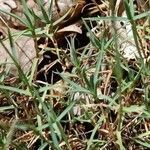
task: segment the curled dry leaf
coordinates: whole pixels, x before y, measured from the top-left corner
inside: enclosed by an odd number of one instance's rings
[[[78,25],[74,24],[73,24],[71,25],[70,25],[61,29],[57,31],[57,33],[68,32],[73,32],[77,33],[82,34],[82,30],[81,29]]]

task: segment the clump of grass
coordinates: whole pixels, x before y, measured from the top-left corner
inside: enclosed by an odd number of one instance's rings
[[[87,30],[87,36],[89,37],[90,43],[81,50],[76,49],[75,44],[75,37],[68,38],[68,52],[65,56],[69,61],[73,69],[69,72],[64,71],[61,73],[57,72],[61,77],[63,81],[60,85],[57,83],[53,85],[46,83],[41,86],[36,84],[35,79],[39,56],[38,39],[40,37],[49,38],[53,39],[54,32],[53,27],[58,25],[58,22],[63,20],[64,16],[55,22],[53,22],[51,14],[45,11],[41,0],[37,1],[42,13],[42,20],[48,28],[41,29],[36,26],[36,22],[39,18],[33,11],[29,9],[24,0],[21,0],[26,9],[24,10],[25,20],[13,14],[10,15],[20,20],[26,26],[25,35],[31,36],[34,39],[36,52],[36,60],[29,74],[25,74],[21,69],[17,61],[7,48],[5,49],[13,60],[18,70],[19,76],[19,81],[13,85],[9,83],[6,84],[6,77],[4,73],[0,77],[0,101],[1,105],[0,110],[0,149],[37,149],[41,150],[46,149],[85,149],[89,150],[94,149],[128,149],[132,146],[132,149],[143,149],[150,148],[149,140],[149,118],[150,114],[149,109],[149,93],[150,69],[148,60],[141,50],[140,37],[137,31],[136,21],[148,17],[149,11],[139,15],[135,15],[132,1],[124,0],[124,5],[127,16],[126,21],[131,23],[134,40],[140,57],[135,60],[135,64],[131,63],[123,57],[119,50],[119,46],[117,42],[118,37],[115,25],[116,20],[121,20],[125,19],[115,15],[115,8],[111,7],[114,1],[110,1],[110,7],[112,12],[112,16],[104,17],[95,17],[85,18],[82,20]],[[99,28],[99,21],[104,22],[98,35],[91,30],[96,22]],[[13,44],[13,36],[8,28],[8,36],[12,50],[15,51]],[[105,20],[111,22],[111,26],[105,25]],[[110,33],[110,27],[113,29],[113,33]],[[1,39],[1,44],[5,47]],[[50,4],[50,13],[52,8]],[[59,49],[56,46],[56,51]]]

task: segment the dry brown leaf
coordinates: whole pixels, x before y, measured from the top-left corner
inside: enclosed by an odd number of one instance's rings
[[[61,29],[57,31],[57,33],[68,32],[73,32],[77,33],[82,34],[82,30],[81,29],[78,25],[74,24],[73,24],[71,25],[70,25]]]

